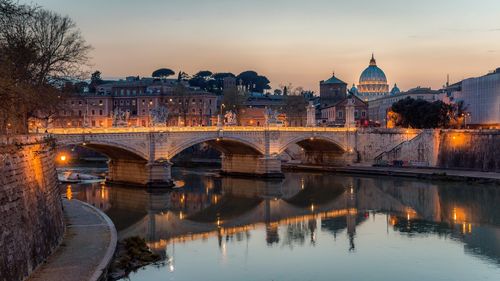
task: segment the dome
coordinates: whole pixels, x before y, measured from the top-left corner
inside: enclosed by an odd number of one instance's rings
[[[324,84],[344,84],[348,85],[346,83],[339,79],[335,77],[335,73],[333,71],[332,77],[326,80],[327,81],[322,81],[319,83]]]
[[[399,94],[401,92],[399,88],[398,89],[397,84],[394,84],[394,86],[390,93],[391,93],[391,95]]]
[[[370,61],[370,64],[362,73],[359,80],[360,84],[368,82],[373,82],[386,83],[387,79],[385,74],[376,64],[376,62],[373,55]]]
[[[373,100],[384,96],[389,94],[389,87],[385,73],[377,66],[373,53],[368,67],[362,72],[359,80],[359,84],[357,88],[358,93],[358,97],[365,101]]]
[[[350,93],[353,94],[357,95],[358,94],[358,90],[354,84],[353,85],[350,90]]]

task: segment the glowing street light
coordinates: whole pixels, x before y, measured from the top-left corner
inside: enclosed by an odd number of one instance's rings
[[[64,154],[60,154],[58,158],[59,162],[64,163],[68,161],[69,159],[69,158],[66,154],[62,153]]]

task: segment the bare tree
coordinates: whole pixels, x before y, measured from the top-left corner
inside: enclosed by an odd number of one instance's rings
[[[14,109],[16,114],[8,113],[8,111],[2,111],[5,116],[0,116],[4,120],[0,120],[0,132],[6,132],[8,127],[16,124],[17,129],[13,131],[26,134],[29,117],[47,118],[56,112],[63,96],[60,90],[67,80],[81,77],[83,67],[88,61],[87,55],[91,48],[86,42],[73,21],[68,17],[34,6],[20,5],[10,0],[0,0],[0,97],[4,102],[0,106],[4,109]]]

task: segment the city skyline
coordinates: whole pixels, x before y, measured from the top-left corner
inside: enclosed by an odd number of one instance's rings
[[[432,2],[428,1],[410,2],[383,0],[376,3],[333,1],[274,1],[270,3],[263,1],[140,1],[84,1],[40,0],[37,4],[73,18],[87,40],[94,48],[91,53],[92,70],[100,70],[104,77],[124,77],[130,75],[149,76],[154,69],[164,67],[193,74],[200,70],[238,73],[245,70],[254,70],[270,79],[273,88],[290,83],[318,92],[320,80],[328,79],[334,70],[338,77],[350,85],[357,84],[361,73],[368,65],[371,54],[375,53],[378,65],[385,71],[390,87],[396,83],[403,91],[417,86],[439,88],[444,84],[449,73],[451,82],[482,75],[500,66],[500,40],[496,39],[500,33],[500,20],[495,13],[500,7],[500,2],[486,0],[482,6],[468,0]]]

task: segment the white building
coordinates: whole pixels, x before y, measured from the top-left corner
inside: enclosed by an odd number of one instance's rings
[[[467,112],[471,114],[466,119],[467,124],[473,127],[494,128],[500,128],[500,68],[497,68],[495,71],[483,76],[475,78],[469,78],[462,81],[447,88],[449,97],[451,101],[456,102],[463,101],[465,107]]]

